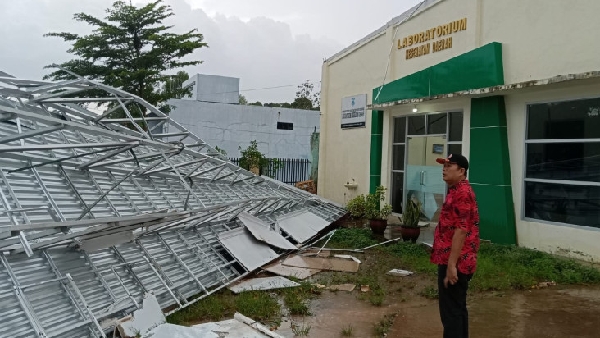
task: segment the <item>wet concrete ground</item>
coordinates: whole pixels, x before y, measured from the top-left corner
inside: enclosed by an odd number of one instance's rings
[[[599,327],[600,323],[600,288],[563,288],[559,286],[548,289],[514,292],[499,294],[486,293],[470,296],[468,300],[470,315],[470,329],[471,337],[503,338],[508,337],[513,338],[568,337],[575,338],[600,337]],[[353,326],[353,337],[373,337],[373,326],[387,314],[397,314],[387,337],[397,337],[401,338],[418,337],[425,338],[442,336],[442,327],[438,316],[437,300],[413,299],[406,302],[390,302],[387,306],[375,307],[364,301],[356,298],[359,293],[340,292],[336,293],[324,292],[320,298],[312,301],[313,316],[294,319],[297,324],[311,327],[308,337],[340,337],[342,329]],[[287,337],[295,337],[288,322],[284,322],[277,332]]]

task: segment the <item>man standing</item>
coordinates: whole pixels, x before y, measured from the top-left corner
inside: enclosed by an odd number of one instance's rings
[[[446,158],[438,158],[437,162],[444,165],[443,170],[443,179],[449,187],[448,192],[441,211],[438,225],[435,230],[433,249],[431,255],[431,262],[438,265],[439,312],[444,329],[443,338],[468,338],[468,313],[466,305],[466,300],[468,285],[476,269],[477,255],[479,248],[479,216],[475,195],[466,177],[469,166],[468,160],[460,154],[451,154]]]

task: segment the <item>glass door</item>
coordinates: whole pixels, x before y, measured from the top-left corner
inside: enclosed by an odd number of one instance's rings
[[[446,186],[442,178],[442,166],[436,162],[437,158],[446,156],[446,137],[443,135],[434,135],[430,136],[410,136],[406,138],[406,154],[405,183],[405,200],[414,199],[421,202],[424,220],[433,222],[437,222],[439,218],[439,212],[443,203],[445,194]]]

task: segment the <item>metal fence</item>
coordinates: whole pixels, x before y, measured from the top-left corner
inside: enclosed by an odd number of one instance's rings
[[[275,159],[269,159],[269,166],[266,168],[260,168],[260,175],[268,175],[277,180],[287,184],[294,185],[298,182],[304,181],[310,179],[311,165],[310,159],[290,159],[279,158]],[[274,172],[275,161],[273,160],[279,161],[281,164],[278,170],[277,169],[273,176],[268,174]],[[234,164],[239,166],[240,158],[230,158],[230,161]]]

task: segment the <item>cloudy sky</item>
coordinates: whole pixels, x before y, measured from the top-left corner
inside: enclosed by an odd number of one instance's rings
[[[164,0],[174,9],[175,16],[170,19],[177,31],[196,28],[203,34],[210,47],[197,50],[192,57],[203,60],[203,64],[185,69],[191,74],[199,73],[239,77],[242,92],[250,102],[291,102],[295,96],[296,86],[306,80],[319,81],[323,60],[382,26],[394,17],[416,4],[418,0],[306,0],[302,1],[280,0]],[[106,16],[104,10],[112,4],[113,0],[0,0],[0,70],[21,78],[40,79],[50,71],[43,66],[70,60],[70,55],[65,51],[70,47],[59,38],[43,37],[43,33],[66,31],[82,34],[89,32],[89,27],[72,19],[74,13],[83,12],[100,17]],[[146,3],[150,0],[133,0],[134,4]],[[275,89],[264,88],[287,86]]]

